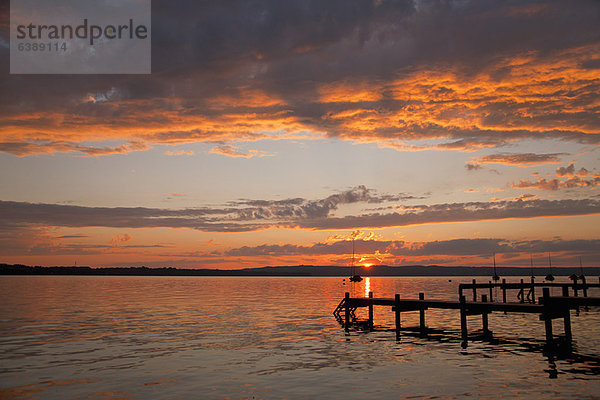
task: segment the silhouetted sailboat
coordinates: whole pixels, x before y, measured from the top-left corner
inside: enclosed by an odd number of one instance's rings
[[[494,274],[492,278],[495,281],[499,281],[500,279],[500,278],[497,273],[496,268],[495,252],[493,255],[493,270]]]
[[[355,255],[354,236],[352,239],[352,254],[351,271],[351,275],[349,279],[352,282],[359,282],[363,279],[360,275],[355,273],[355,265],[354,263],[355,259]]]
[[[553,275],[552,274],[552,270],[551,257],[550,253],[548,253],[549,267],[550,273],[544,278],[548,281],[554,281],[555,279]]]
[[[530,255],[530,260],[531,274],[531,278],[534,278],[535,277],[534,273],[533,262],[533,257],[531,253]]]

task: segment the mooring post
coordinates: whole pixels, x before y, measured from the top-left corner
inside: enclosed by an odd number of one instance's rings
[[[400,340],[401,319],[400,316],[400,296],[399,294],[395,294],[395,315],[396,335],[396,341]]]
[[[578,297],[578,293],[577,284],[578,278],[579,277],[575,276],[573,278],[573,287],[574,297]],[[564,297],[564,292],[563,295]],[[568,292],[567,295],[568,297]]]
[[[345,292],[345,300],[344,304],[345,310],[345,324],[344,324],[346,332],[350,331],[349,330],[350,321],[350,317],[349,298],[350,294],[349,292]]]
[[[502,279],[502,287],[503,299],[503,303],[506,303],[506,279]]]
[[[549,304],[550,290],[549,288],[543,288],[543,301],[544,309],[543,314],[545,323],[546,343],[548,346],[552,346],[553,342],[552,321],[550,306]]]
[[[476,279],[473,279],[472,281],[473,289],[472,287],[473,293],[473,302],[476,302],[477,300],[477,294],[476,283]]]
[[[419,308],[420,316],[420,332],[422,335],[426,334],[426,330],[425,311],[424,305],[421,305],[420,310]],[[419,293],[419,300],[424,300],[424,293]]]
[[[482,327],[484,336],[489,336],[490,332],[488,326],[488,314],[485,310],[482,314]],[[486,304],[488,300],[486,295],[482,295],[482,302]]]
[[[369,316],[369,320],[368,322],[370,331],[371,330],[373,330],[373,303],[372,301],[373,297],[373,293],[371,290],[368,294],[368,296],[370,300],[368,308]]]
[[[493,288],[492,281],[489,281],[489,301],[492,302],[493,302]]]
[[[533,276],[531,276],[531,291],[530,289],[531,296],[531,300],[534,305],[536,301],[535,298],[535,277]]]
[[[587,297],[587,288],[586,277],[583,275],[581,275],[582,288],[583,292],[583,296],[586,297]]]
[[[570,314],[570,310],[568,306],[564,306],[564,327],[565,339],[567,343],[571,343],[572,339],[571,321]],[[569,294],[567,286],[563,286],[563,296],[567,298]]]
[[[465,296],[461,296],[459,300],[460,300],[460,309],[461,331],[462,342],[461,346],[464,348],[467,348],[468,334],[467,327],[466,300]]]

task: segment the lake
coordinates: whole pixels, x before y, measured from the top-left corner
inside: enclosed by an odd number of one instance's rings
[[[372,277],[355,284],[343,284],[342,278],[297,277],[141,277],[59,276],[0,276],[0,399],[275,399],[456,398],[461,397],[598,398],[600,394],[600,309],[571,313],[575,352],[560,358],[543,354],[544,325],[537,315],[492,313],[488,322],[498,342],[470,341],[466,350],[460,347],[460,320],[457,310],[427,310],[427,325],[445,330],[424,339],[404,331],[398,343],[392,330],[395,315],[387,308],[375,307],[375,332],[353,330],[347,335],[331,313],[348,290],[354,296],[365,296],[372,290],[376,297],[390,297],[399,292],[403,298],[416,298],[421,291],[430,299],[456,300],[458,284],[472,281],[465,277]],[[419,313],[402,313],[402,326],[417,326]],[[481,318],[469,316],[469,330],[481,329]],[[562,333],[562,320],[556,320],[555,333]],[[591,289],[589,296],[600,296],[598,289]]]

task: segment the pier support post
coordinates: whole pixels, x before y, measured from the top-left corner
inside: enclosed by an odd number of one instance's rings
[[[573,287],[574,297],[578,297],[578,285],[577,287],[578,282],[578,278],[576,275],[573,279]],[[567,295],[568,297],[568,293],[567,291]],[[564,297],[564,292],[563,295]]]
[[[482,327],[483,333],[485,337],[489,337],[491,332],[489,331],[488,318],[488,313],[483,311],[482,316]],[[488,300],[486,295],[482,295],[482,301],[483,303],[487,303],[487,299]]]
[[[534,305],[536,301],[535,298],[535,277],[533,276],[531,276],[531,288],[530,292],[531,296],[531,301]]]
[[[400,316],[400,296],[399,294],[395,294],[395,316],[396,336],[396,341],[400,340],[401,319]]]
[[[464,348],[468,347],[467,346],[468,337],[467,324],[466,301],[465,296],[461,296],[460,299],[460,310],[461,330],[461,334],[462,342],[461,346]]]
[[[522,279],[520,279],[520,290],[517,297],[520,301],[520,303],[524,303],[525,297],[525,291],[524,280]]]
[[[585,297],[587,297],[587,288],[586,277],[583,275],[581,275],[581,280],[583,295]]]
[[[419,310],[420,318],[420,331],[421,335],[425,335],[427,330],[426,326],[425,315],[425,310],[423,304]],[[424,293],[419,293],[419,300],[424,300]]]
[[[349,332],[350,318],[349,298],[350,294],[349,292],[345,292],[345,300],[344,304],[345,310],[345,323],[344,325],[346,332]]]
[[[506,303],[506,279],[502,279],[502,284],[501,286],[503,299],[503,303]]]
[[[571,324],[570,309],[567,305],[564,310],[564,328],[565,340],[569,345],[572,341],[572,333]],[[564,286],[563,291],[563,296],[568,297],[568,288]]]
[[[369,318],[368,322],[369,330],[373,330],[373,303],[372,301],[373,297],[373,293],[371,290],[368,295],[369,299],[371,299],[368,308],[369,315],[368,318]]]
[[[477,294],[476,283],[476,279],[474,279],[472,280],[473,288],[473,302],[476,302],[477,300]]]
[[[492,281],[489,281],[489,301],[492,302],[493,302],[493,286]]]
[[[549,304],[550,290],[549,288],[543,288],[543,292],[544,314],[543,312],[545,324],[546,343],[549,348],[553,345],[553,340],[552,321],[551,312]]]

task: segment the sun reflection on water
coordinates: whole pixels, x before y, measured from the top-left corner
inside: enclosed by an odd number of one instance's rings
[[[368,297],[371,290],[371,286],[370,277],[365,277],[365,284],[364,289],[365,287],[364,296],[367,297]]]

